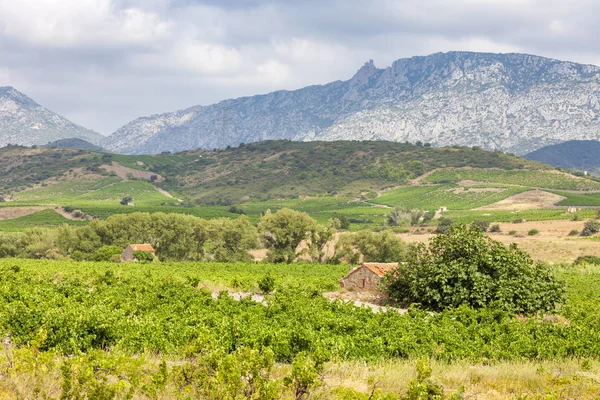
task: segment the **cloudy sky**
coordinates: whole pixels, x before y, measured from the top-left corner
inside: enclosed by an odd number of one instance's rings
[[[0,0],[0,86],[12,85],[48,108],[86,127],[108,134],[136,117],[202,104],[206,105],[228,98],[267,92],[278,89],[291,89],[348,78],[368,59],[373,59],[379,68],[387,67],[394,59],[451,50],[502,52],[523,52],[585,63],[600,64],[599,25],[600,0],[280,0]]]

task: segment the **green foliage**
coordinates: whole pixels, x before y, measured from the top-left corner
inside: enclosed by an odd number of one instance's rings
[[[303,351],[297,354],[294,358],[292,364],[292,373],[284,378],[284,384],[292,390],[295,399],[299,400],[309,398],[312,390],[322,385],[322,379],[321,375],[324,369],[325,362],[329,360],[330,356],[327,351],[319,349],[312,354]]]
[[[432,314],[412,308],[405,315],[396,312],[378,313],[341,301],[332,301],[317,294],[336,287],[338,279],[348,272],[348,266],[183,263],[179,264],[137,264],[85,263],[5,259],[0,261],[0,331],[11,333],[11,340],[18,349],[36,344],[39,354],[56,351],[76,356],[100,349],[116,349],[132,355],[133,362],[145,354],[185,356],[193,365],[183,372],[183,365],[171,366],[161,373],[157,365],[150,371],[155,387],[166,378],[180,386],[187,375],[191,380],[195,370],[213,365],[208,371],[217,371],[228,353],[240,359],[247,356],[241,348],[249,348],[262,355],[272,349],[274,361],[290,363],[302,351],[315,362],[322,347],[330,350],[333,359],[374,360],[392,358],[435,358],[442,361],[467,360],[474,361],[564,359],[600,356],[600,344],[597,339],[597,322],[600,317],[600,295],[596,289],[600,281],[600,274],[588,271],[580,273],[571,266],[562,273],[569,287],[569,300],[560,311],[567,324],[534,317],[515,320],[511,314],[496,308],[473,309],[465,306]],[[252,287],[267,273],[276,278],[277,291],[263,305],[249,300],[235,301],[224,293],[215,299],[207,291],[191,286],[189,277],[204,282],[246,282]],[[114,374],[127,386],[129,372],[106,368],[109,382],[114,382]],[[132,369],[131,373],[143,373],[144,369]],[[74,373],[81,369],[73,364]]]
[[[436,233],[442,234],[447,233],[450,228],[454,225],[454,221],[450,219],[445,217],[441,217],[438,222]]]
[[[133,198],[130,196],[126,196],[121,199],[120,204],[123,205],[127,206],[128,205],[133,201]]]
[[[575,229],[571,230],[568,234],[568,236],[576,236],[580,234],[579,230]]]
[[[538,234],[539,232],[539,230],[534,228],[534,229],[529,230],[528,233],[529,236],[533,236]]]
[[[447,185],[413,186],[408,186],[386,191],[380,196],[370,201],[374,203],[391,206],[411,209],[436,210],[443,206],[453,210],[465,210],[488,205],[525,191],[529,189],[520,187],[505,187],[501,188],[493,187],[483,187],[482,190],[466,190],[456,185]]]
[[[581,231],[581,235],[584,236],[590,236],[594,235],[599,232],[600,232],[600,222],[595,220],[590,220],[585,223],[584,226],[583,230]]]
[[[589,255],[585,255],[587,256],[580,256],[574,261],[574,265],[585,264],[587,264],[600,265],[600,257]]]
[[[24,216],[12,219],[4,220],[0,220],[0,231],[11,232],[21,232],[29,229],[38,228],[56,228],[63,225],[80,226],[86,225],[87,221],[82,221],[70,220],[64,217],[53,210],[49,209],[40,211]]]
[[[123,251],[123,248],[116,246],[102,246],[96,250],[90,258],[91,261],[110,261],[116,256],[120,256]]]
[[[285,262],[289,263],[295,260],[297,256],[297,250],[301,242],[308,241],[313,245],[312,254],[318,258],[319,252],[324,245],[332,236],[334,232],[331,228],[320,227],[317,222],[305,213],[300,212],[285,208],[273,213],[267,211],[258,224],[258,230],[260,239],[269,251],[267,259],[273,262]]]
[[[424,179],[425,182],[432,183],[442,183],[457,182],[465,180],[470,180],[478,182],[490,182],[524,186],[532,188],[536,187],[549,189],[580,190],[600,190],[600,183],[591,179],[583,177],[579,177],[565,173],[559,173],[554,171],[538,169],[530,170],[510,170],[488,169],[475,169],[445,170],[436,171]]]
[[[262,279],[258,281],[258,287],[261,291],[262,293],[267,294],[272,293],[275,288],[275,280],[271,275],[267,275],[262,278]]]
[[[141,251],[137,250],[139,251],[134,251],[133,254],[134,259],[140,262],[151,262],[154,260],[154,256],[151,252],[145,251]]]
[[[492,305],[510,311],[522,313],[531,313],[555,310],[555,305],[564,301],[564,287],[546,266],[534,263],[528,255],[514,246],[508,248],[484,235],[479,228],[460,225],[450,228],[445,235],[439,235],[432,239],[429,245],[419,244],[412,246],[407,253],[405,261],[396,271],[394,275],[387,278],[387,288],[391,300],[405,305],[416,303],[427,309],[438,310],[458,307],[463,304],[478,308]]]
[[[375,232],[371,231],[360,231],[354,234],[350,233],[342,234],[337,242],[333,259],[337,262],[344,262],[352,264],[357,264],[361,259],[365,262],[398,262],[402,260],[404,255],[405,247],[404,243],[390,231]]]
[[[428,359],[419,359],[416,364],[417,378],[411,381],[408,389],[407,396],[402,399],[405,400],[442,400],[444,397],[444,391],[442,385],[431,378],[432,374],[432,369]]]
[[[489,230],[492,233],[497,233],[501,232],[501,229],[499,225],[497,224],[492,224]]]
[[[387,216],[387,223],[389,226],[396,227],[406,225],[411,219],[411,215],[410,211],[403,210],[397,207],[396,206]]]
[[[479,228],[482,232],[487,232],[488,228],[490,227],[490,223],[489,221],[481,220],[475,220],[472,224],[472,226]]]

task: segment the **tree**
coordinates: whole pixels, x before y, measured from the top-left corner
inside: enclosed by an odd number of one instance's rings
[[[446,233],[449,229],[454,223],[451,219],[443,217],[441,217],[438,222],[438,226],[437,227],[436,232],[441,234]]]
[[[582,236],[591,236],[599,232],[600,230],[600,222],[593,220],[589,220],[591,221],[587,221],[584,225],[584,227],[581,233]]]
[[[152,253],[145,251],[134,251],[133,254],[134,259],[135,259],[140,262],[151,262],[154,260],[154,256]]]
[[[557,280],[550,269],[542,264],[535,264],[528,254],[512,244],[508,249],[500,242],[490,239],[479,228],[457,225],[450,228],[446,234],[434,237],[427,246],[423,243],[412,246],[407,253],[405,260],[384,282],[391,300],[404,305],[417,303],[426,309],[437,311],[450,308],[455,308],[465,304],[478,309],[493,304],[509,311],[528,314],[553,310],[557,304],[565,300],[565,288],[563,283]]]
[[[222,218],[208,221],[207,232],[207,244],[208,252],[213,255],[214,260],[222,262],[251,261],[252,259],[248,251],[257,246],[257,234],[256,229],[245,215],[241,217],[236,219]]]
[[[120,202],[121,205],[127,205],[133,201],[133,198],[129,196],[124,196]]]
[[[366,262],[398,262],[402,260],[404,256],[405,246],[403,242],[390,231],[375,232],[364,230],[354,234],[350,233],[340,235],[339,239],[336,245],[334,259],[339,262],[345,262],[355,264],[359,262],[361,258]]]
[[[488,229],[490,225],[490,223],[489,221],[481,220],[475,220],[472,224],[472,226],[477,227],[483,232],[486,232]]]
[[[260,239],[268,250],[267,259],[273,262],[285,262],[290,263],[296,259],[296,250],[302,241],[309,240],[318,225],[308,214],[296,211],[286,208],[284,208],[274,213],[267,211],[258,224],[258,230]]]
[[[308,243],[308,251],[312,261],[315,262],[324,262],[327,255],[326,252],[326,245],[332,238],[339,226],[339,220],[335,219],[331,219],[328,225],[324,225],[316,224],[310,232]]]
[[[403,225],[408,222],[411,218],[410,212],[401,209],[396,206],[387,216],[387,224],[394,227]]]
[[[92,261],[111,261],[114,256],[122,255],[123,249],[118,246],[103,246],[98,248],[90,259]]]

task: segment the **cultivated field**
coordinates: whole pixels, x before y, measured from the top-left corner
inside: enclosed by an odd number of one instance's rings
[[[103,398],[185,398],[194,397],[227,398],[249,385],[244,377],[255,376],[256,391],[266,393],[259,398],[292,398],[303,377],[296,375],[301,362],[305,371],[316,375],[305,388],[315,398],[338,399],[402,399],[420,379],[431,363],[431,378],[444,394],[472,398],[567,398],[594,399],[600,395],[600,376],[598,328],[600,269],[592,266],[556,267],[556,273],[567,282],[568,302],[554,315],[523,317],[492,309],[475,310],[464,308],[436,313],[418,311],[375,313],[366,308],[324,298],[321,293],[336,288],[338,279],[348,271],[349,266],[191,263],[124,264],[0,259],[0,330],[6,338],[0,360],[0,392],[4,398],[76,398],[78,393],[95,393]],[[220,290],[258,292],[258,281],[268,275],[275,278],[275,292],[262,302],[233,299]]]

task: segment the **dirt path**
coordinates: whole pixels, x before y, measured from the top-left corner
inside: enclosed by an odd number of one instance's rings
[[[165,190],[157,186],[155,186],[156,190],[162,194],[168,197],[176,200],[179,202],[183,202],[183,200],[176,198],[171,194]]]

